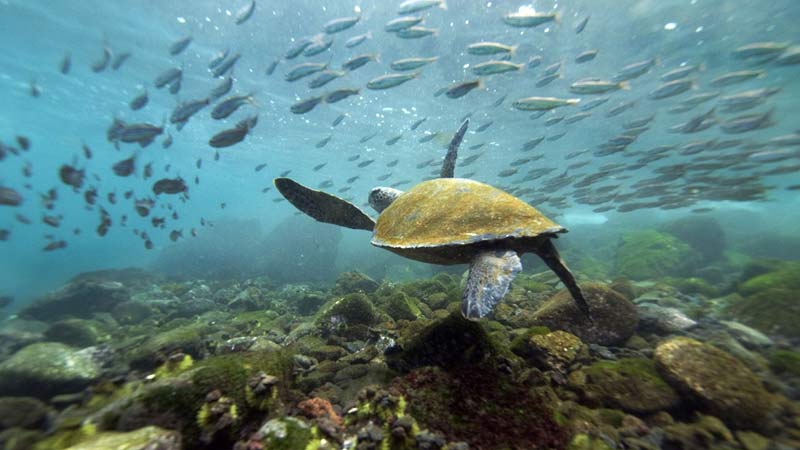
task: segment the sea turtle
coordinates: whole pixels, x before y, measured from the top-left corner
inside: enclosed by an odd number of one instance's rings
[[[495,187],[469,179],[454,178],[454,169],[458,149],[468,126],[468,119],[462,125],[450,143],[439,178],[421,182],[406,192],[386,187],[376,187],[369,193],[369,203],[379,214],[376,221],[354,205],[333,195],[306,187],[288,178],[276,178],[273,182],[281,194],[299,210],[317,220],[350,228],[372,231],[372,244],[411,259],[434,264],[470,264],[468,278],[462,298],[461,311],[466,319],[478,319],[488,314],[507,292],[513,278],[522,269],[519,255],[526,252],[536,253],[558,275],[583,313],[589,316],[588,305],[573,275],[561,259],[551,240],[567,230],[553,222],[527,203]]]

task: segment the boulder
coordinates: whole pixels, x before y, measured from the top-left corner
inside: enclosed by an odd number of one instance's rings
[[[110,449],[121,450],[181,450],[181,437],[179,433],[152,426],[148,426],[134,431],[124,432],[102,432],[92,436],[77,444],[69,447],[65,450],[106,450]]]
[[[637,306],[639,321],[639,330],[650,333],[665,335],[683,332],[696,326],[697,322],[684,314],[681,310],[671,307],[666,307],[651,303],[642,303]]]
[[[589,305],[592,319],[591,323],[578,308],[570,294],[567,290],[562,290],[544,303],[533,315],[534,325],[545,326],[552,330],[562,330],[567,331],[579,337],[584,343],[608,346],[621,344],[633,335],[638,322],[637,313],[635,305],[620,294],[602,284],[594,283],[581,283],[581,287]]]
[[[771,394],[765,390],[757,376],[743,363],[729,354],[713,346],[686,337],[677,337],[661,343],[656,349],[654,355],[658,370],[671,385],[695,399],[702,409],[726,422],[729,426],[742,429],[759,429],[766,425],[775,408],[775,403]]]
[[[636,280],[650,280],[668,276],[682,276],[687,274],[696,264],[700,258],[698,253],[685,242],[671,234],[650,230],[631,233],[623,236],[617,251],[615,266],[617,275]]]
[[[15,427],[31,429],[37,429],[42,427],[46,422],[50,411],[45,403],[38,399],[30,397],[0,397],[0,430],[4,430]]]
[[[588,348],[578,337],[570,333],[560,330],[544,334],[525,333],[513,342],[512,351],[516,354],[527,359],[533,365],[543,370],[554,370],[565,372],[572,363],[579,358],[588,356]]]
[[[91,318],[96,312],[110,312],[116,305],[129,300],[129,292],[122,283],[115,281],[80,280],[74,281],[36,301],[29,306],[20,311],[19,316],[23,318],[47,321],[53,321],[70,317],[83,318]]]
[[[375,280],[360,272],[354,271],[350,272],[343,272],[337,279],[333,291],[334,295],[344,295],[359,292],[369,294],[378,289],[379,285]]]
[[[652,360],[641,358],[626,358],[616,361],[599,361],[570,375],[570,385],[579,392],[585,403],[592,405],[618,409],[635,414],[651,414],[659,411],[671,409],[677,406],[680,400],[678,393],[664,381],[656,370],[655,365]]]
[[[32,396],[45,399],[58,394],[77,392],[87,387],[98,378],[101,372],[99,366],[93,357],[92,348],[78,350],[60,343],[47,342],[32,344],[21,349],[10,358],[0,364],[0,395],[11,395]]]

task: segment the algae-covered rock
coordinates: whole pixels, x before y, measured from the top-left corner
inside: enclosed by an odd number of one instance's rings
[[[322,447],[316,426],[311,425],[300,419],[293,417],[286,417],[272,419],[263,424],[250,440],[250,448],[261,448],[273,450],[299,450],[333,448],[328,444]],[[254,445],[260,445],[256,447]]]
[[[708,216],[697,216],[695,215],[682,218],[669,223],[663,226],[663,230],[679,238],[690,245],[692,248],[700,254],[705,262],[709,262],[719,260],[722,256],[726,248],[726,244],[725,233],[718,221],[712,217]]]
[[[724,316],[746,324],[768,334],[781,335],[795,338],[800,337],[800,306],[798,290],[790,289],[771,288],[754,293],[744,298],[733,296],[730,303],[726,305],[723,311]]]
[[[584,342],[602,345],[615,345],[623,343],[634,333],[637,323],[637,311],[633,303],[604,285],[596,283],[581,283],[581,287],[588,303],[592,319],[591,323],[578,308],[568,291],[562,290],[547,301],[534,313],[533,320],[536,325],[546,326],[552,330],[564,330],[576,335]]]
[[[121,324],[126,325],[137,324],[142,322],[152,316],[155,315],[157,311],[155,307],[143,301],[133,300],[119,303],[111,310],[112,317]]]
[[[599,361],[574,373],[570,377],[573,387],[577,389],[585,403],[620,409],[624,411],[636,414],[650,414],[658,411],[672,409],[678,405],[680,398],[674,389],[665,382],[656,370],[655,365],[651,360],[642,358],[626,358],[616,361]]]
[[[296,309],[299,314],[304,315],[310,315],[316,313],[319,309],[326,301],[325,297],[317,293],[307,293],[307,294],[300,296],[291,303]]]
[[[46,342],[32,344],[20,350],[7,360],[0,363],[0,395],[9,395],[32,396],[45,399],[57,394],[76,392],[82,390],[100,376],[100,369],[93,357],[90,349],[78,350],[60,343]]]
[[[505,374],[488,365],[482,364],[461,365],[457,370],[447,370],[436,367],[420,368],[394,380],[391,391],[401,393],[406,400],[408,413],[422,424],[443,434],[450,441],[466,441],[470,448],[487,449],[563,449],[569,440],[567,429],[556,419],[553,409],[554,402],[543,393],[533,390],[527,385],[518,383]]]
[[[56,320],[69,317],[90,318],[97,312],[109,312],[119,303],[129,300],[129,292],[122,283],[114,281],[103,281],[83,280],[81,281],[74,281],[36,301],[18,313],[20,317],[48,321]]]
[[[778,350],[771,352],[768,356],[769,368],[775,373],[789,375],[795,377],[800,377],[800,353],[789,350]]]
[[[731,300],[725,307],[723,314],[728,317],[753,327],[765,333],[783,335],[789,337],[800,337],[800,304],[798,294],[800,290],[800,263],[794,262],[776,262],[766,261],[757,268],[751,268],[748,272],[748,276],[744,276],[737,288],[742,297],[731,296]]]
[[[398,291],[393,293],[384,299],[382,307],[385,312],[394,320],[415,320],[423,316],[417,300],[408,296],[401,291]]]
[[[170,329],[154,335],[132,350],[129,359],[132,367],[143,369],[152,369],[174,352],[180,352],[189,354],[199,360],[206,352],[205,337],[213,328],[203,324],[191,324]]]
[[[710,345],[686,337],[677,337],[661,343],[656,349],[654,356],[658,370],[668,382],[679,390],[690,394],[700,405],[702,409],[720,418],[733,427],[747,429],[757,429],[765,425],[774,411],[775,406],[772,395],[763,388],[760,381],[745,364],[729,354]]]
[[[689,317],[678,308],[661,306],[653,303],[642,303],[637,306],[639,321],[639,329],[644,332],[664,335],[678,333],[692,328],[696,326],[697,322]]]
[[[520,336],[513,342],[511,350],[516,354],[527,359],[532,364],[538,368],[545,370],[554,370],[565,371],[578,358],[588,356],[588,349],[576,335],[559,330],[544,334],[533,334]]]
[[[726,427],[724,423],[714,416],[702,415],[698,414],[694,422],[690,423],[673,423],[663,427],[663,442],[664,448],[685,450],[704,449],[735,449],[735,440],[730,430]]]
[[[378,315],[372,303],[366,295],[362,293],[351,293],[335,300],[323,310],[317,321],[321,325],[328,328],[335,328],[339,326],[367,325],[372,325],[378,321]]]
[[[50,412],[46,404],[38,399],[30,397],[0,397],[0,430],[3,430],[16,427],[34,429],[42,427],[45,423]]]
[[[179,433],[173,431],[165,430],[156,427],[150,426],[133,431],[127,432],[101,432],[75,445],[69,447],[65,450],[156,450],[181,450],[181,437]]]
[[[579,433],[574,436],[567,447],[567,450],[613,450],[602,438],[594,437],[584,433]]]
[[[399,351],[395,351],[387,357],[387,363],[393,370],[406,371],[419,367],[433,365],[446,368],[482,363],[493,355],[497,355],[499,351],[482,326],[477,322],[466,320],[458,313],[453,313],[445,318],[434,321],[422,329],[401,337],[399,341]]]
[[[336,281],[333,291],[334,295],[344,295],[354,293],[364,293],[368,294],[373,292],[377,289],[379,285],[377,282],[361,272],[353,271],[340,274]]]
[[[97,324],[87,320],[77,319],[68,319],[53,323],[45,332],[45,337],[48,341],[59,342],[68,345],[81,348],[93,345],[98,341],[101,333],[98,329]]]
[[[623,236],[617,252],[615,267],[617,274],[634,280],[650,280],[668,276],[681,276],[687,274],[688,270],[693,267],[699,258],[697,252],[693,251],[687,243],[673,235],[652,230],[645,230],[631,233]]]

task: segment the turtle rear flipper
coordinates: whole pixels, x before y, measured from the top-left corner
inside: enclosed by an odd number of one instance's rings
[[[522,270],[520,259],[516,252],[512,250],[491,250],[479,253],[471,260],[468,279],[462,298],[461,310],[464,317],[473,320],[481,318],[488,314],[507,292],[514,276]]]
[[[455,134],[449,145],[447,154],[445,156],[440,176],[442,178],[454,178],[454,171],[459,147],[467,130],[469,123],[469,119],[466,119]]]
[[[288,178],[275,178],[274,183],[279,192],[294,206],[302,212],[319,221],[354,229],[373,230],[375,225],[375,221],[356,206],[336,196],[320,191],[311,189]]]
[[[556,248],[550,239],[544,239],[540,245],[536,252],[546,264],[559,278],[568,290],[582,313],[591,321],[591,317],[588,304],[572,273],[561,258]]]

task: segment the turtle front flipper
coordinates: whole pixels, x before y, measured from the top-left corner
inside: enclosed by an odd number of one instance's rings
[[[356,206],[336,196],[320,191],[311,189],[288,178],[275,178],[274,183],[279,192],[294,206],[302,212],[319,221],[354,229],[373,230],[376,222]]]
[[[515,275],[522,270],[520,258],[514,250],[491,250],[479,253],[473,258],[470,264],[469,274],[462,298],[461,310],[464,317],[471,320],[475,320],[486,316],[505,295]]]
[[[455,134],[450,143],[443,164],[440,176],[442,178],[454,178],[454,171],[459,147],[467,130],[469,123],[469,119],[466,119]]]
[[[544,239],[536,251],[536,252],[546,264],[559,278],[568,290],[582,313],[591,321],[591,317],[588,304],[572,273],[561,258],[556,248],[550,239]]]

